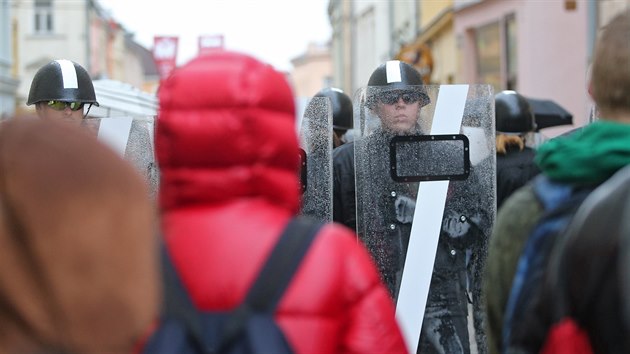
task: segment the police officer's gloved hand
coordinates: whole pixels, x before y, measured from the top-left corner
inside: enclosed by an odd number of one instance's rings
[[[396,217],[397,221],[401,223],[410,223],[413,221],[413,217],[415,209],[415,204],[416,204],[414,200],[408,197],[404,196],[398,196],[395,201],[395,205]]]
[[[463,236],[467,234],[471,228],[471,226],[468,219],[465,215],[461,215],[451,210],[448,215],[444,217],[442,227],[442,231],[448,236],[454,238],[458,238]]]

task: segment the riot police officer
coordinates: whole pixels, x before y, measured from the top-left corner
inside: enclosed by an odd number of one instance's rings
[[[88,113],[92,105],[99,106],[96,97],[92,81],[87,71],[78,63],[68,60],[61,59],[52,61],[40,68],[35,75],[32,81],[27,101],[27,105],[35,104],[38,116],[43,119],[54,119],[79,123]]]
[[[50,62],[39,69],[35,75],[32,81],[26,105],[35,105],[37,114],[41,119],[63,121],[82,126],[96,134],[100,128],[100,119],[86,119],[92,105],[99,106],[96,97],[95,89],[89,74],[81,65],[73,61],[62,59],[58,59]],[[127,142],[124,152],[124,158],[133,165],[146,179],[153,197],[157,195],[159,177],[154,159],[149,130],[141,120],[134,120],[129,130]]]
[[[526,145],[527,136],[534,132],[536,127],[535,118],[532,108],[526,98],[514,91],[502,91],[495,96],[497,168],[497,208],[501,206],[504,200],[513,192],[539,173],[540,171],[533,161],[536,151]]]
[[[429,124],[421,118],[421,109],[430,104],[431,100],[420,75],[412,66],[400,61],[389,61],[376,69],[370,77],[363,102],[355,114],[367,115],[362,121],[361,130],[370,131],[360,139],[335,149],[333,156],[334,185],[333,190],[333,219],[355,230],[370,252],[393,299],[397,299],[411,232],[418,193],[418,183],[395,182],[391,176],[391,154],[390,145],[394,137],[429,134]],[[467,181],[449,184],[447,204],[443,217],[418,349],[422,353],[470,353],[468,326],[468,303],[476,291],[478,279],[473,279],[469,273],[475,248],[482,247],[486,238],[483,231],[487,229],[493,208],[485,205],[484,199],[494,205],[494,200],[471,190],[480,176],[472,171]],[[445,147],[442,161],[413,161],[423,164],[447,163],[454,153]],[[468,199],[460,199],[461,195],[470,195]],[[400,160],[412,160],[401,155]],[[488,161],[493,160],[490,154]]]
[[[420,108],[429,103],[429,98],[422,88],[422,81],[419,73],[408,64],[397,61],[390,61],[400,64],[399,74],[403,79],[399,82],[387,84],[386,64],[379,66],[370,77],[368,84],[368,96],[366,100],[366,106],[376,114],[381,113],[383,125],[371,138],[369,144],[388,144],[391,137],[406,130],[409,134],[420,131],[418,121]],[[356,208],[354,158],[354,143],[349,143],[334,150],[333,157],[333,220],[341,223],[356,231]],[[374,157],[383,161],[388,161],[388,150],[384,149],[369,149],[383,156]],[[375,166],[384,166],[384,164],[378,164]]]
[[[326,97],[330,99],[333,118],[333,148],[343,145],[346,141],[345,134],[346,136],[347,131],[353,128],[353,110],[352,101],[349,96],[340,89],[336,88],[326,88],[319,91],[314,97]]]

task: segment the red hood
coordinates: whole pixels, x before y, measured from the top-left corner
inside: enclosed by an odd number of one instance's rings
[[[186,65],[186,70],[177,70],[159,87],[160,108],[156,134],[156,152],[161,171],[160,203],[163,210],[192,205],[210,205],[228,202],[233,199],[254,198],[263,198],[274,204],[294,212],[298,210],[299,202],[297,170],[298,166],[298,141],[296,135],[294,97],[282,74],[270,67],[242,54],[225,52],[195,59]]]

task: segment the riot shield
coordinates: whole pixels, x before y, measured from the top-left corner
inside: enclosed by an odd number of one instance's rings
[[[392,89],[369,86],[358,91],[354,101],[356,138],[354,145],[357,213],[357,234],[370,252],[397,306],[396,313],[410,352],[469,353],[471,346],[477,345],[479,352],[484,352],[485,340],[483,333],[480,290],[487,243],[496,214],[495,198],[496,161],[494,135],[494,96],[490,85],[428,85]]]
[[[326,97],[314,97],[307,103],[300,125],[300,146],[302,150],[301,158],[303,165],[301,176],[302,192],[302,214],[327,222],[332,222],[332,112],[330,100]]]
[[[159,178],[159,174],[155,160],[153,144],[154,118],[150,117],[141,118],[119,117],[116,118],[111,117],[107,118],[87,118],[82,121],[83,126],[94,133],[100,141],[107,145],[122,157],[133,165],[146,180],[148,184],[150,193],[152,197],[156,197],[158,188]]]

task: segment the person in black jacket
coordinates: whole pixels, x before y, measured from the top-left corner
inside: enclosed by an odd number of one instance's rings
[[[333,88],[325,88],[319,91],[314,97],[326,97],[330,99],[333,119],[333,148],[337,148],[347,142],[346,137],[347,131],[353,128],[353,110],[352,101],[349,96],[340,89],[332,87]]]
[[[495,95],[497,170],[497,209],[501,206],[504,200],[516,190],[525,184],[540,172],[534,162],[535,150],[525,145],[527,134],[533,132],[536,126],[534,114],[530,105],[524,97],[514,91],[503,91]]]

